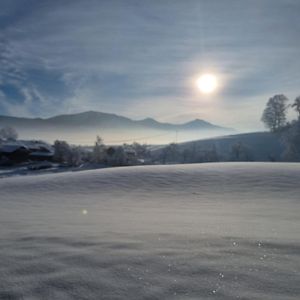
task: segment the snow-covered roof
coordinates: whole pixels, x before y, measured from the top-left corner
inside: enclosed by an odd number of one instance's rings
[[[35,140],[23,140],[22,143],[30,150],[34,151],[38,151],[44,149],[48,151],[48,152],[52,152],[54,151],[52,146],[47,143],[43,141]]]
[[[11,153],[15,151],[20,148],[30,150],[28,151],[35,152],[37,156],[38,155],[43,155],[47,154],[50,156],[54,154],[54,150],[52,146],[45,142],[41,141],[29,140],[30,141],[24,140],[20,140],[18,141],[3,142],[0,146],[0,152]]]
[[[18,141],[13,142],[9,141],[11,142],[7,142],[0,144],[0,152],[7,153],[11,153],[21,148],[23,149],[27,149],[27,148],[23,143]]]

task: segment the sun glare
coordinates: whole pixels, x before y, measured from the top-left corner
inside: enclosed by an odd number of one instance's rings
[[[215,75],[211,74],[203,74],[198,78],[196,82],[197,86],[202,93],[207,94],[213,93],[216,90],[217,86],[217,79]]]

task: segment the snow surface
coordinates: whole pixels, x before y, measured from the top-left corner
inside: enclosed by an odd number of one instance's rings
[[[299,219],[300,205],[300,165],[280,163],[218,163],[186,165],[126,167],[87,171],[0,179],[0,299],[251,299],[278,300],[300,299],[300,244],[299,237],[300,223]]]

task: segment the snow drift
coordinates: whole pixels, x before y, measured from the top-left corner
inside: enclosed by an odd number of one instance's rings
[[[243,163],[133,167],[116,168],[102,170],[0,179],[0,299],[273,299],[299,299],[300,245],[299,240],[300,168],[299,164]]]

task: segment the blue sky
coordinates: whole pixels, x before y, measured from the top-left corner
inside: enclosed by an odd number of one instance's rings
[[[119,0],[81,0],[44,1],[40,0],[0,0],[0,113],[17,116],[46,117],[61,113],[69,113],[93,110],[116,113],[136,119],[152,117],[162,121],[182,122],[198,117],[218,124],[246,130],[263,128],[260,120],[261,112],[268,98],[277,93],[285,93],[292,101],[300,92],[300,24],[299,20],[300,0],[181,0]],[[215,73],[219,81],[219,91],[209,96],[204,96],[195,87],[195,78],[205,72]]]

